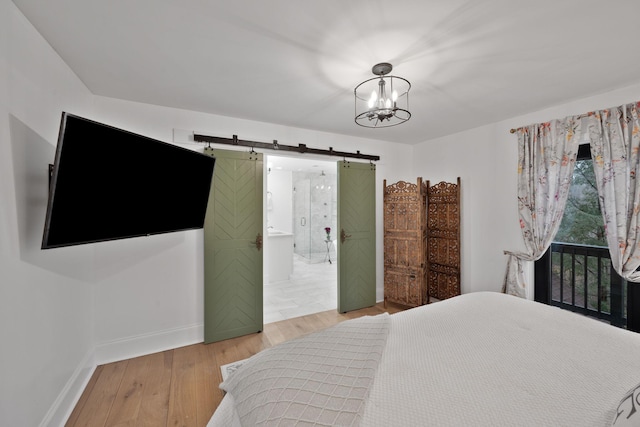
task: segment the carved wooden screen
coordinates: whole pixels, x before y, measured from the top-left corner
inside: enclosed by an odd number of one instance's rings
[[[426,180],[427,194],[427,279],[429,296],[440,300],[449,298],[460,294],[460,178],[457,178],[457,184],[442,182],[432,186]]]
[[[426,192],[421,178],[417,178],[417,185],[402,181],[389,185],[384,180],[384,296],[385,302],[390,301],[408,306],[415,306],[422,305],[428,302],[426,287]]]

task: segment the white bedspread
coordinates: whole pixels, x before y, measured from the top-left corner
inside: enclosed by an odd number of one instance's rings
[[[557,308],[502,294],[485,292],[467,294],[448,300],[393,315],[387,345],[370,396],[362,426],[605,426],[610,424],[619,401],[631,387],[640,382],[640,335]]]
[[[480,292],[465,295],[398,313],[390,316],[389,334],[369,395],[360,426],[604,426],[611,424],[615,408],[628,390],[640,382],[640,335],[556,308],[498,293]],[[214,415],[210,426],[238,424],[233,402],[227,395]]]

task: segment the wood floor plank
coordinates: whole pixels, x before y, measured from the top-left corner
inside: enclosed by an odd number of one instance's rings
[[[142,402],[136,426],[141,427],[165,427],[167,423],[170,397],[170,389],[172,374],[173,354],[173,350],[157,353],[145,357],[149,358],[149,363],[148,374],[142,398]]]
[[[211,400],[212,414],[219,405],[222,400],[224,396],[224,392],[219,388],[219,384],[222,383],[222,377],[220,368],[221,364],[217,361],[214,346],[212,345],[204,345],[203,343],[202,347],[205,348],[208,354],[208,358],[212,363],[214,368],[212,374],[211,380],[215,386],[212,390],[212,394],[208,397]],[[207,424],[205,423],[203,426]]]
[[[285,340],[293,339],[303,335],[309,332],[309,329],[307,324],[302,317],[286,320],[284,321],[278,322],[277,326],[282,334],[285,338]]]
[[[135,425],[140,408],[144,389],[148,376],[148,371],[149,357],[138,357],[130,359],[126,368],[117,393],[114,399],[106,424],[110,426],[122,426]]]
[[[386,309],[381,303],[372,307],[343,314],[333,310],[265,325],[263,332],[205,345],[201,343],[97,367],[75,408],[66,424],[67,427],[104,426],[109,427],[129,425],[149,427],[197,426],[204,427],[224,396],[218,385],[222,382],[220,366],[246,358],[274,345],[331,326],[348,319],[368,315],[375,315],[385,312],[393,313],[407,309],[399,305],[387,304]]]
[[[325,324],[328,328],[328,326],[332,326],[336,324],[342,319],[343,319],[343,316],[335,310],[329,310],[331,311],[326,311],[314,314],[319,318],[322,319],[323,324]]]
[[[195,368],[196,352],[194,347],[198,345],[194,345],[173,349],[173,356],[172,373],[168,417],[167,425],[172,426],[176,426],[193,427],[197,426],[196,393],[196,375]]]
[[[284,335],[281,332],[278,326],[279,321],[274,323],[266,324],[264,328],[263,334],[268,337],[270,346],[274,346],[285,341],[286,339]]]
[[[129,362],[128,359],[110,364],[104,366],[99,375],[86,403],[82,409],[74,425],[79,427],[82,426],[105,426],[113,403],[118,392],[124,373]]]
[[[259,333],[250,335],[238,343],[238,351],[242,358],[247,358],[252,356],[263,350],[272,346],[269,340],[263,332]]]
[[[215,356],[220,366],[237,361],[242,359],[244,357],[241,357],[237,347],[237,343],[242,341],[237,338],[234,339],[222,341],[210,344],[213,348],[215,352]]]
[[[311,315],[307,316],[307,320],[312,326],[315,331],[324,329],[331,326],[336,323],[330,321],[329,319],[325,317],[320,315],[319,312]]]
[[[214,352],[209,352],[207,347],[203,345],[194,346],[196,360],[195,363],[196,387],[196,418],[198,426],[205,426],[212,415],[216,407],[211,397],[215,392],[214,388],[218,388],[219,382],[219,378],[216,374],[220,371],[216,363]]]

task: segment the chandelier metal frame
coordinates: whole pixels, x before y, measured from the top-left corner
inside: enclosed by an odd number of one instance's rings
[[[372,72],[376,77],[366,80],[355,87],[354,91],[355,101],[355,123],[363,127],[380,128],[395,126],[407,121],[412,117],[409,108],[409,92],[411,85],[409,81],[401,77],[389,75],[393,68],[390,63],[380,63],[372,66]]]

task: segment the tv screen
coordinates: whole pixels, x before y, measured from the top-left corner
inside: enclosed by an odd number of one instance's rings
[[[210,156],[63,112],[52,173],[42,246],[45,249],[193,229],[203,228],[215,160]]]

